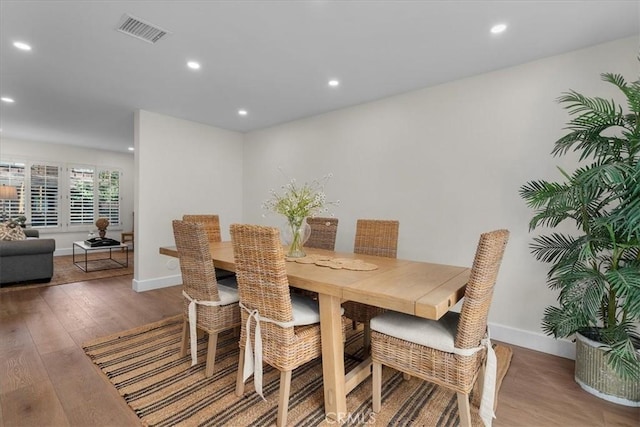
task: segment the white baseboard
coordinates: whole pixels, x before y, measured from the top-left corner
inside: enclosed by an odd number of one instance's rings
[[[566,358],[575,360],[575,343],[568,339],[556,339],[541,333],[523,330],[499,324],[489,323],[491,339],[518,346]]]
[[[178,275],[161,277],[162,278],[156,278],[144,280],[140,280],[132,279],[132,286],[133,290],[137,292],[141,292],[173,286],[178,285],[182,283],[182,277],[179,273]]]

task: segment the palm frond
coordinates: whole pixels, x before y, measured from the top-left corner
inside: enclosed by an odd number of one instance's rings
[[[571,131],[557,141],[552,152],[554,156],[566,154],[572,148],[580,153],[580,161],[592,156],[602,156],[613,155],[621,149],[615,150],[616,144],[609,138],[602,136],[603,132],[611,128],[625,128],[629,126],[621,107],[613,100],[608,100],[598,97],[587,97],[575,91],[568,91],[558,98],[558,102],[567,105],[563,106],[573,118],[569,122],[566,128]]]
[[[565,307],[561,308],[551,306],[545,309],[542,324],[542,329],[547,335],[552,335],[556,338],[562,338],[570,336],[579,330],[588,326],[587,322],[583,320],[582,314],[577,310],[569,309]]]
[[[634,331],[635,326],[630,321],[625,321],[616,326],[600,330],[600,341],[604,344],[602,347],[608,362],[612,368],[624,378],[640,381],[640,357],[638,356],[637,345],[633,342],[639,340]]]
[[[537,260],[547,263],[554,263],[562,259],[572,258],[576,257],[577,261],[577,255],[580,251],[580,241],[578,241],[572,236],[559,233],[553,233],[548,236],[539,236],[534,238],[534,242],[530,246],[532,254],[536,257]]]
[[[638,265],[633,264],[610,271],[605,274],[606,279],[611,285],[612,290],[615,292],[622,305],[623,310],[627,313],[629,319],[640,319],[640,269]]]
[[[530,181],[523,185],[521,187],[519,191],[520,196],[526,201],[529,207],[536,209],[546,205],[551,201],[559,197],[559,195],[566,191],[567,186],[559,183],[544,181],[546,180],[541,180],[537,181]]]
[[[618,87],[625,95],[627,99],[627,105],[630,111],[636,113],[636,115],[640,114],[640,82],[637,81],[627,84],[623,76],[619,74],[607,73],[602,73],[601,77],[603,81],[610,83]]]

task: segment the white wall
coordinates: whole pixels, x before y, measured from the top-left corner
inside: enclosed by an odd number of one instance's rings
[[[328,199],[340,199],[341,205],[333,211],[339,219],[337,250],[352,251],[356,218],[384,218],[400,220],[399,257],[461,265],[471,265],[479,233],[499,228],[508,228],[512,233],[501,271],[490,316],[493,337],[513,343],[571,357],[574,346],[567,342],[558,342],[541,334],[540,323],[545,306],[555,303],[556,294],[548,290],[545,283],[547,266],[533,260],[528,246],[533,236],[528,231],[528,222],[532,214],[518,195],[519,186],[531,179],[560,179],[555,165],[575,166],[572,157],[558,159],[550,156],[554,141],[561,137],[568,115],[555,101],[561,92],[573,89],[586,94],[609,96],[613,92],[599,79],[602,72],[622,73],[629,81],[638,78],[638,38],[630,38],[554,57],[301,120],[245,135],[243,216],[246,222],[280,225],[282,220],[274,216],[262,217],[261,203],[268,197],[270,188],[277,189],[287,181],[278,168],[300,181],[310,181],[332,172],[334,177],[326,188]]]
[[[133,286],[135,290],[143,290],[182,283],[176,259],[159,254],[159,246],[175,246],[171,223],[172,219],[180,219],[184,213],[198,214],[213,213],[219,214],[223,239],[229,240],[229,224],[242,221],[243,141],[242,134],[146,111],[138,111],[135,120],[135,163],[137,176],[136,185],[135,222],[136,242]]]
[[[133,154],[85,148],[69,145],[36,142],[4,138],[0,138],[0,157],[4,159],[41,161],[72,164],[84,164],[100,166],[116,167],[122,171],[121,184],[121,212],[122,226],[110,225],[107,230],[107,236],[120,240],[120,232],[132,230],[133,222],[133,210],[134,200],[133,196],[134,182],[134,158]],[[59,230],[41,229],[40,234],[44,237],[56,239],[56,248],[55,255],[71,255],[72,241],[85,240],[90,230],[95,231],[96,226],[88,226],[81,231],[63,232]]]

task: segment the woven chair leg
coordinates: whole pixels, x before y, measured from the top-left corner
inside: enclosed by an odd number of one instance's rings
[[[471,427],[471,419],[469,399],[469,395],[464,393],[458,392],[457,395],[458,406],[460,422],[460,427]]]
[[[357,323],[354,319],[352,322],[352,328],[354,331],[357,327]]]
[[[290,389],[292,374],[292,370],[285,371],[281,371],[280,379],[279,396],[278,410],[276,426],[279,427],[286,426],[288,412],[288,408]]]
[[[374,362],[372,364],[372,388],[373,386],[372,395],[372,409],[374,413],[378,413],[381,409],[381,405],[382,371],[382,364]]]
[[[411,379],[411,375],[407,373],[403,373],[403,378],[406,382],[407,381]]]
[[[210,333],[208,339],[208,343],[206,361],[205,377],[210,377],[213,375],[215,362],[217,343],[218,333]]]
[[[189,324],[187,321],[183,321],[183,325],[182,336],[180,354],[181,358],[187,354],[187,349],[189,345]]]
[[[244,361],[244,349],[240,347],[239,356],[238,367],[236,383],[236,388],[235,392],[236,396],[241,397],[244,393],[244,383],[243,379]]]

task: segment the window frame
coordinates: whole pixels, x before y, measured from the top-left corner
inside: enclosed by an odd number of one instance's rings
[[[122,229],[123,190],[122,185],[123,173],[122,168],[118,167],[101,165],[93,165],[74,162],[67,163],[33,160],[26,160],[10,157],[12,158],[0,158],[0,163],[23,168],[24,175],[22,180],[24,199],[19,201],[24,203],[24,209],[23,213],[7,209],[11,218],[20,215],[27,216],[27,222],[32,228],[47,232],[75,232],[95,229],[95,222],[100,216],[100,207],[105,201],[100,189],[100,175],[107,172],[110,176],[110,185],[116,185],[116,197],[107,201],[109,213],[110,226],[114,229]],[[58,171],[57,182],[57,225],[32,225],[33,212],[32,199],[32,166],[56,167]],[[71,171],[75,168],[92,170],[93,174],[91,203],[93,215],[91,222],[87,221],[82,223],[72,224],[72,214],[71,191],[73,186]],[[11,176],[6,178],[0,168],[0,184],[15,185],[19,184],[12,184]]]

